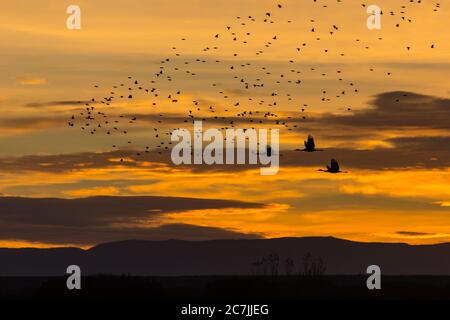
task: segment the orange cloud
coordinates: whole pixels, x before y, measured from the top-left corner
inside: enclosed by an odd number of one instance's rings
[[[47,83],[47,80],[43,78],[30,76],[23,76],[17,78],[17,82],[22,85],[39,85]]]

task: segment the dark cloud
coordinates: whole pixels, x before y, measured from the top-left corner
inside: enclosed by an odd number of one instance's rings
[[[378,94],[369,103],[369,108],[355,109],[346,115],[329,113],[311,115],[306,112],[306,119],[302,119],[297,113],[281,113],[275,118],[267,118],[263,121],[266,126],[277,127],[274,121],[285,122],[293,130],[299,132],[315,132],[324,138],[342,140],[348,139],[350,143],[359,140],[379,138],[383,132],[395,130],[399,131],[436,129],[443,130],[450,130],[450,99],[442,98],[410,92],[395,91]],[[253,116],[247,115],[246,117],[228,116],[224,121],[219,114],[217,118],[205,116],[205,124],[213,124],[221,126],[228,126],[231,120],[237,126],[241,125],[246,127],[253,126],[263,117],[265,111],[260,111],[257,117],[255,112]],[[172,124],[182,124],[186,118],[175,116],[164,118],[165,122]],[[155,115],[137,115],[142,121],[155,121]],[[254,123],[248,122],[252,119]]]
[[[306,112],[306,120],[299,117],[297,113],[291,113],[284,115],[280,114],[277,118],[264,119],[264,123],[269,126],[276,127],[275,121],[286,122],[294,131],[314,131],[324,137],[329,138],[357,140],[375,136],[385,130],[432,129],[439,129],[450,130],[450,122],[446,120],[450,118],[450,99],[442,98],[410,92],[396,91],[378,94],[369,103],[369,108],[356,109],[347,115],[328,113],[316,115],[311,115]],[[229,126],[232,120],[236,126],[242,125],[247,127],[252,126],[258,121],[265,112],[260,110],[258,118],[254,112],[253,116],[239,117],[235,115],[228,115],[225,120],[221,119],[222,115],[218,114],[217,118],[205,115],[199,116],[198,120],[205,119],[205,125],[210,124],[223,127]],[[52,116],[33,118],[6,119],[0,122],[0,126],[11,127],[17,126],[22,127],[34,123],[44,123],[53,124],[56,120],[60,124],[66,124],[68,115]],[[187,112],[186,115],[165,115],[163,124],[178,127],[186,126]],[[138,117],[137,125],[144,125],[148,122],[155,122],[161,119],[158,114],[141,114],[129,113],[124,117]],[[26,105],[29,107],[39,107],[73,105],[77,105],[79,101],[61,101],[33,102]],[[216,105],[215,101],[198,98],[197,101],[203,106]],[[229,89],[228,92],[238,95],[240,91],[236,89]]]
[[[55,173],[75,170],[105,168],[110,168],[118,166],[135,167],[140,164],[136,162],[114,162],[110,159],[131,158],[138,160],[154,162],[154,165],[150,169],[157,167],[159,163],[164,166],[170,163],[170,153],[166,152],[160,155],[154,151],[143,157],[136,156],[136,151],[130,150],[126,151],[118,151],[99,153],[93,153],[89,152],[85,153],[66,154],[58,155],[34,155],[19,157],[12,157],[0,158],[0,171],[12,172],[17,171],[36,171],[51,172]]]
[[[69,119],[67,115],[51,115],[53,116],[26,117],[4,118],[0,120],[0,128],[15,129],[27,129],[36,130],[59,127],[63,126],[67,124],[67,120]]]
[[[417,150],[426,151],[436,151],[436,152],[441,150],[450,151],[450,149],[443,146],[450,146],[450,136],[442,137],[437,137],[407,137],[397,138],[386,140],[389,142],[393,143],[397,149]]]
[[[382,212],[394,210],[401,214],[406,214],[410,215],[434,212],[450,212],[450,207],[441,206],[437,203],[433,203],[428,199],[419,197],[409,198],[394,197],[382,195],[348,194],[337,192],[331,192],[327,194],[313,195],[303,198],[297,203],[292,204],[296,207],[296,212],[303,214],[309,214],[314,212],[333,211],[348,211],[364,209]],[[317,181],[303,181],[303,188],[314,187],[315,182],[317,188]]]
[[[392,144],[394,148],[379,148],[371,150],[358,150],[347,148],[327,148],[315,153],[309,153],[291,150],[281,150],[280,166],[310,166],[320,168],[324,167],[332,157],[338,159],[344,171],[353,168],[380,170],[385,169],[414,168],[446,168],[450,166],[450,148],[446,148],[450,143],[450,137],[416,137],[391,139],[386,141]],[[135,150],[122,150],[118,151],[99,153],[85,153],[54,155],[35,155],[29,156],[0,158],[0,172],[16,172],[31,171],[55,173],[92,169],[122,167],[127,167],[131,168],[140,167],[144,170],[151,170],[161,168],[182,168],[196,172],[208,171],[229,172],[259,168],[261,165],[186,165],[176,166],[171,162],[170,151],[166,151],[159,154],[155,152],[150,152],[137,157]],[[132,158],[134,162],[118,162],[111,159]],[[141,166],[146,162],[152,162],[151,166]],[[320,148],[320,140],[317,140],[318,145]]]
[[[131,239],[167,239],[172,238],[193,240],[252,237],[259,237],[255,234],[247,235],[228,230],[180,224],[161,225],[156,227],[150,223],[158,223],[158,218],[163,214],[198,209],[245,208],[258,208],[264,206],[261,204],[224,200],[166,197],[95,197],[75,199],[0,197],[0,240],[7,240],[17,239],[22,240],[55,243],[93,244],[108,241]]]
[[[393,139],[394,148],[379,148],[371,150],[360,150],[341,148],[332,148],[311,154],[305,152],[285,151],[280,159],[280,166],[313,166],[324,167],[331,158],[336,158],[344,170],[353,168],[378,170],[391,169],[414,168],[438,168],[442,169],[450,166],[450,149],[442,147],[445,145],[438,146],[438,142],[433,142],[437,148],[432,148],[428,142],[433,139],[409,138],[410,144],[404,144],[402,139]],[[441,138],[440,141],[446,141],[450,144],[450,138],[446,139]]]
[[[400,235],[407,236],[422,236],[433,235],[437,235],[434,233],[416,232],[406,231],[399,231],[395,233]]]
[[[56,101],[36,102],[32,102],[25,105],[26,107],[37,108],[45,107],[64,106],[78,106],[81,104],[89,103],[89,101],[85,101],[67,100],[61,100],[60,101]]]
[[[25,222],[29,224],[41,224],[51,226],[102,226],[120,223],[139,223],[143,221],[150,221],[162,214],[172,212],[178,212],[187,210],[202,209],[237,208],[256,208],[264,206],[259,204],[227,200],[203,199],[172,197],[144,196],[132,197],[121,197],[99,196],[93,197],[72,199],[42,198],[0,197],[0,221],[11,223],[16,222]]]
[[[366,129],[375,129],[379,130],[407,128],[446,129],[450,129],[450,99],[441,98],[409,92],[396,91],[394,92],[388,92],[377,95],[370,103],[370,108],[361,110],[356,110],[350,115],[341,115],[325,114],[314,120],[322,124],[327,124],[333,126],[340,126],[362,127]]]

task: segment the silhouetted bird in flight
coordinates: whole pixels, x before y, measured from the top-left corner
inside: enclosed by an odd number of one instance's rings
[[[308,135],[307,139],[304,143],[305,148],[303,149],[296,149],[296,151],[314,152],[319,151],[323,151],[315,148],[315,143],[314,139],[312,135]]]
[[[327,165],[327,170],[321,169],[317,170],[320,171],[331,173],[338,173],[343,172],[340,169],[338,161],[335,159],[331,159],[330,165]]]
[[[303,142],[305,147],[303,151],[309,152],[313,152],[318,150],[315,148],[315,144],[314,139],[312,136],[313,135],[308,135],[307,140]]]

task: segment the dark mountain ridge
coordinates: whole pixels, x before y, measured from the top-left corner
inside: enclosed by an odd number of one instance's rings
[[[0,276],[63,276],[68,265],[80,265],[83,275],[102,274],[126,274],[146,276],[238,275],[261,274],[266,272],[262,266],[254,263],[272,254],[279,257],[278,274],[285,274],[286,258],[291,257],[294,261],[293,273],[298,272],[305,254],[310,253],[313,259],[322,259],[326,266],[326,274],[346,275],[355,274],[365,274],[367,266],[375,264],[380,266],[383,274],[388,275],[450,275],[450,243],[431,245],[411,245],[400,243],[362,243],[328,237],[307,237],[303,238],[292,238],[192,241],[175,240],[153,241],[131,240],[101,244],[87,250],[76,248],[30,249],[0,249]]]

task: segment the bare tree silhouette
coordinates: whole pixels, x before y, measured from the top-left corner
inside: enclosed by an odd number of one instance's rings
[[[260,259],[258,258],[257,260],[252,263],[253,274],[256,275],[261,275],[260,272],[262,271],[262,267],[264,262]]]
[[[278,275],[279,263],[280,259],[278,255],[276,254],[270,254],[267,259],[267,260],[269,267],[269,271],[271,276],[276,276]]]
[[[322,258],[314,258],[311,253],[307,252],[302,258],[300,270],[300,275],[303,276],[321,276],[325,274],[326,270],[326,265]]]
[[[287,276],[291,276],[294,268],[295,267],[295,263],[292,257],[288,256],[285,260],[285,272]]]
[[[278,274],[280,257],[276,254],[269,254],[268,256],[257,259],[256,261],[252,263],[252,267],[254,271],[253,273],[256,275],[264,275],[277,276]]]

